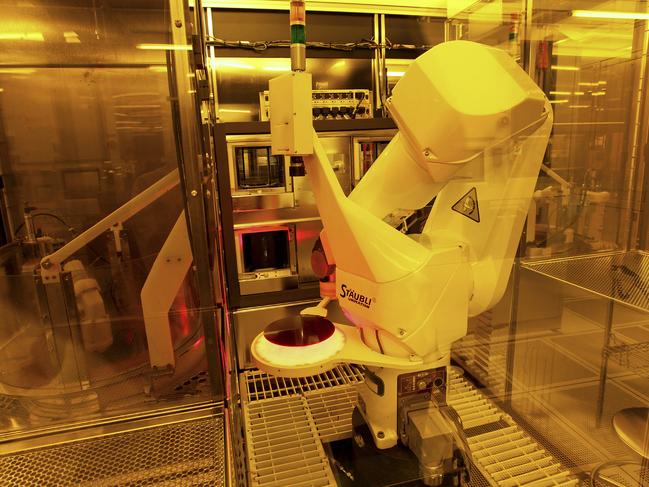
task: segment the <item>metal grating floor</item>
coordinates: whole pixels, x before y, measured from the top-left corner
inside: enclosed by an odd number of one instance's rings
[[[327,372],[314,376],[295,378],[284,378],[271,376],[258,370],[248,370],[242,373],[243,397],[245,401],[253,401],[297,394],[306,394],[337,386],[357,385],[364,381],[363,375],[359,368],[348,364],[342,364]]]
[[[252,486],[284,487],[289,486],[295,487],[306,486],[316,487],[323,486],[335,486],[335,480],[305,399],[298,397],[283,397],[250,403],[244,410],[244,419],[246,427],[246,442],[249,464],[249,474]]]
[[[100,437],[0,457],[0,485],[4,487],[22,487],[29,486],[48,487],[73,485],[98,487],[105,486],[224,486],[224,452],[223,419],[219,415],[207,418],[203,418]]]
[[[649,311],[649,254],[641,251],[621,252],[617,251],[578,257],[572,257],[523,263],[522,267],[551,278],[577,287],[642,311]]]
[[[356,390],[363,379],[360,370],[351,365],[340,366],[326,374],[302,379],[284,379],[272,377],[257,370],[246,371],[241,376],[248,456],[252,486],[318,485],[335,486],[329,462],[323,452],[321,443],[351,437],[351,417],[356,401]],[[501,410],[463,377],[452,369],[449,375],[448,401],[457,412],[467,433],[479,475],[473,475],[471,485],[515,486],[552,487],[577,485],[578,480],[526,432],[517,426],[512,418]],[[308,449],[303,453],[296,445],[304,445]]]
[[[329,462],[321,443],[350,437],[352,429],[352,413],[357,400],[357,388],[364,380],[362,373],[356,366],[343,364],[327,372],[314,376],[299,378],[278,378],[257,370],[248,370],[241,374],[243,406],[251,486],[336,486]]]
[[[513,419],[501,410],[464,378],[451,369],[449,384],[448,402],[457,412],[467,433],[468,441],[474,461],[479,471],[491,485],[505,487],[528,486],[540,487],[567,486],[578,485],[578,479],[525,431],[517,425]]]

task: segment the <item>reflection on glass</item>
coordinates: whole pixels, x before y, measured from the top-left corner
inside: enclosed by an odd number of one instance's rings
[[[35,272],[41,259],[66,245],[104,217],[129,202],[178,166],[170,80],[164,45],[169,46],[169,14],[165,2],[112,8],[90,2],[62,3],[34,2],[5,6],[0,23],[0,169],[2,184],[0,206],[5,234],[14,241],[0,249],[0,438],[35,429],[139,412],[213,397],[206,371],[204,339],[199,325],[197,294],[193,270],[178,277],[169,308],[163,311],[175,364],[174,369],[156,371],[151,368],[151,332],[146,328],[161,318],[143,312],[141,292],[184,206],[178,183],[136,214],[112,224],[65,261],[60,281],[51,284]],[[161,291],[174,279],[168,278],[159,285]]]
[[[641,2],[611,2],[590,7],[579,1],[564,2],[534,1],[534,11],[521,11],[518,3],[495,2],[498,6],[468,5],[446,22],[451,37],[486,43],[509,51],[528,70],[547,95],[554,112],[554,127],[528,218],[522,265],[512,278],[507,296],[492,311],[472,319],[467,337],[455,346],[456,359],[497,397],[553,450],[560,461],[628,485],[638,485],[640,458],[612,428],[612,419],[619,410],[649,405],[649,382],[645,376],[649,360],[649,334],[646,295],[649,272],[640,242],[646,242],[647,214],[638,184],[646,168],[641,156],[648,121],[642,110],[646,56],[646,6]],[[619,465],[596,465],[611,459],[631,461],[625,472]],[[485,11],[500,7],[496,16],[486,18]]]
[[[237,184],[239,189],[270,188],[284,187],[284,160],[282,156],[270,155],[270,147],[257,147],[253,148],[243,147],[235,147],[235,155],[237,167]]]

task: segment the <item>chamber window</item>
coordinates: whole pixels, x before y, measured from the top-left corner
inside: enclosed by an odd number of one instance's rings
[[[289,234],[288,230],[277,230],[273,231],[246,233],[242,234],[244,272],[253,272],[265,270],[287,269],[290,265],[289,256]]]
[[[237,172],[237,183],[239,189],[270,188],[282,187],[285,185],[283,156],[277,156],[271,155],[269,147],[236,147],[235,153]]]

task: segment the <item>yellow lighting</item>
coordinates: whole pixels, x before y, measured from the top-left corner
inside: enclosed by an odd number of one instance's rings
[[[578,85],[583,86],[593,87],[597,87],[598,86],[598,82],[579,82]]]
[[[563,71],[578,71],[580,68],[576,66],[564,66],[552,65],[551,68],[552,70]]]
[[[36,70],[31,68],[0,68],[0,74],[7,74],[20,75],[31,74],[35,73]]]
[[[588,108],[591,106],[589,105],[569,105],[568,108]]]
[[[241,109],[219,109],[219,112],[230,113],[247,113],[247,114],[251,113],[251,110]]]
[[[593,91],[592,96],[601,96],[605,95],[606,92],[604,91],[600,91],[596,92],[594,92]]]
[[[149,50],[183,50],[188,51],[192,49],[192,45],[174,44],[140,44],[136,45],[136,49]]]
[[[210,59],[210,64],[212,68],[224,68],[247,69],[255,69],[252,65],[242,63],[234,61]]]
[[[0,32],[0,40],[15,41],[36,41],[43,42],[44,40],[44,35],[40,32],[18,32],[14,33]]]
[[[573,93],[569,91],[550,91],[549,93],[553,95],[570,95]]]
[[[64,38],[66,43],[81,43],[81,41],[77,33],[73,31],[67,31],[63,33]]]
[[[162,73],[166,73],[167,71],[167,67],[165,66],[149,66],[148,69],[153,72]]]
[[[162,105],[150,104],[151,105],[147,104],[143,105],[115,105],[114,108],[119,109],[149,109],[158,108]]]
[[[261,68],[265,71],[275,71],[279,72],[290,71],[291,69],[290,67],[278,66],[269,66]]]
[[[388,77],[400,77],[404,76],[405,72],[406,71],[388,71],[387,74]]]
[[[0,88],[0,93],[4,92],[4,88]]]
[[[589,18],[606,19],[616,19],[649,20],[649,13],[631,12],[608,11],[586,10],[573,10],[571,14],[575,17]]]
[[[552,104],[559,104],[566,103],[569,101],[566,99],[562,99],[558,100],[550,100],[549,102]]]

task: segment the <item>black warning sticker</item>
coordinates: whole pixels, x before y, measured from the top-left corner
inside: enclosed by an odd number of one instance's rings
[[[438,367],[438,368],[402,374],[397,377],[397,397],[400,398],[417,394],[425,393],[429,393],[434,390],[443,390],[445,396],[447,374],[446,367]]]
[[[477,192],[476,187],[474,187],[460,198],[452,207],[453,210],[467,217],[476,222],[480,223],[480,217]]]

